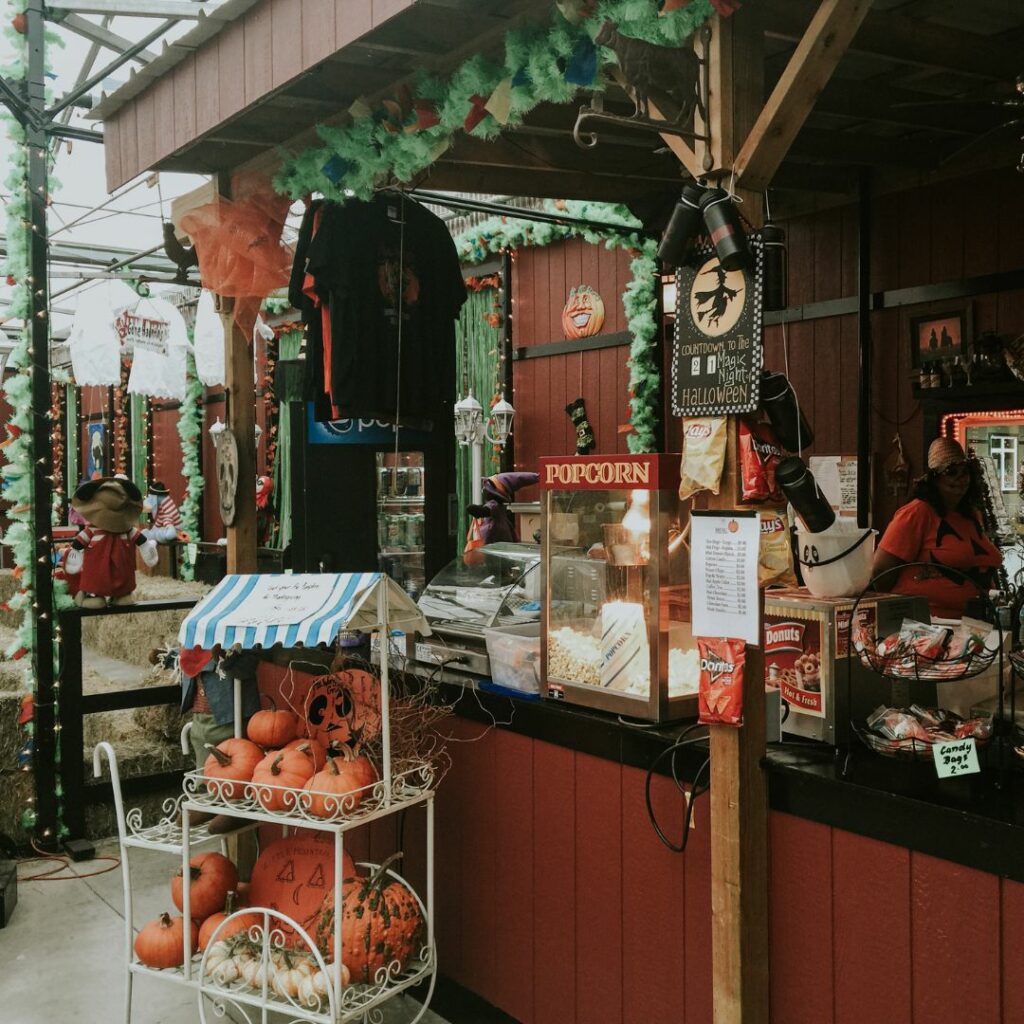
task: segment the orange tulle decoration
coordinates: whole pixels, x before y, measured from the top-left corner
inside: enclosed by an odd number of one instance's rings
[[[181,218],[180,229],[189,235],[195,245],[203,286],[216,294],[235,299],[234,320],[241,330],[250,338],[261,303],[271,292],[288,284],[294,253],[281,239],[290,203],[289,198],[275,195],[264,182],[250,184],[244,191],[235,186],[235,200],[223,198],[190,211]]]

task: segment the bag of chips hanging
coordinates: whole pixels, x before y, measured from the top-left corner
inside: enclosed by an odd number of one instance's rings
[[[784,512],[767,510],[759,513],[760,523],[760,536],[758,570],[759,584],[762,588],[770,585],[797,586],[797,581],[794,569],[792,549],[788,518]]]
[[[739,425],[739,448],[742,476],[742,499],[749,502],[772,502],[780,504],[786,500],[775,478],[776,465],[784,455],[771,425],[765,423],[749,422],[744,418]]]
[[[698,700],[699,723],[706,724],[742,725],[743,702],[743,679],[745,663],[745,642],[740,639],[721,638],[717,639],[697,637],[700,662],[700,674]]]
[[[683,449],[679,495],[684,500],[703,489],[718,494],[725,460],[728,433],[726,417],[684,417],[682,421],[683,433]]]

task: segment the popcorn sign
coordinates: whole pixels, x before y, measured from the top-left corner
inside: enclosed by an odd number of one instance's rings
[[[127,351],[147,351],[163,356],[167,356],[170,331],[170,322],[144,317],[126,310],[115,320],[115,326],[123,348]]]

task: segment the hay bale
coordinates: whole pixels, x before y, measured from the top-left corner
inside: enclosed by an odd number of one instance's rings
[[[20,584],[13,576],[13,570],[0,570],[0,605],[6,605],[19,589]],[[22,616],[21,610],[5,610],[0,607],[0,626],[7,627],[13,630],[20,624]]]

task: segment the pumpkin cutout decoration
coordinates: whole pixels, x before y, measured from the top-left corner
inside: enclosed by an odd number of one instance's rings
[[[344,746],[342,755],[328,759],[326,767],[310,778],[305,787],[309,792],[304,798],[306,810],[314,817],[327,819],[336,817],[340,814],[350,814],[358,808],[367,793],[366,788],[377,781],[377,774],[369,760],[363,755],[359,755],[348,746]]]
[[[332,892],[334,876],[334,849],[333,836],[307,831],[271,842],[260,854],[254,865],[250,882],[249,897],[252,905],[268,908],[287,915],[311,932],[323,902]],[[342,877],[346,878],[357,874],[354,862],[346,849],[343,854]],[[282,922],[276,920],[274,927],[281,930],[289,942],[294,942],[294,933]]]
[[[213,747],[208,746],[210,753],[204,765],[203,774],[212,783],[209,787],[216,797],[227,801],[243,799],[245,791],[244,783],[250,782],[255,768],[264,757],[262,749],[250,740],[235,738],[230,738]]]
[[[247,736],[253,742],[265,749],[278,749],[283,747],[299,735],[300,718],[290,710],[279,710],[275,709],[260,710],[253,714],[246,727]]]
[[[372,673],[363,669],[352,668],[316,678],[312,681],[304,702],[304,710],[307,726],[307,734],[328,750],[333,746],[358,740],[365,742],[374,738],[379,733],[381,724],[379,692],[380,683]]]
[[[576,339],[598,335],[605,324],[605,307],[600,295],[590,285],[579,285],[571,290],[562,313],[562,327],[566,339]]]
[[[298,793],[288,793],[287,789],[300,790],[315,772],[314,762],[304,744],[288,750],[271,751],[254,769],[252,777],[252,787],[260,804],[268,811],[293,811],[297,809]]]
[[[198,854],[190,859],[190,915],[193,920],[202,920],[223,908],[229,892],[235,889],[239,881],[237,868],[227,857],[217,851]],[[172,900],[179,911],[183,911],[183,885],[181,868],[172,880]]]
[[[214,933],[221,924],[239,909],[240,900],[237,892],[231,891],[227,894],[222,910],[208,916],[199,929],[198,936],[198,950],[204,952]],[[236,935],[248,932],[251,928],[262,926],[263,914],[255,913],[239,914],[222,928],[217,941],[224,941]]]
[[[182,966],[184,959],[184,929],[182,917],[163,913],[157,918],[147,923],[137,935],[134,944],[134,951],[140,962],[149,967],[163,969]],[[191,949],[195,950],[198,940],[198,928],[194,922],[190,922],[191,930]]]
[[[423,940],[424,922],[417,899],[403,882],[388,872],[389,868],[402,854],[396,853],[365,878],[346,877],[343,883],[342,926],[342,960],[349,969],[354,983],[376,981],[378,972],[394,963],[398,963],[400,972],[419,951]],[[316,923],[315,940],[327,960],[333,959],[334,897],[331,893],[324,901]]]

